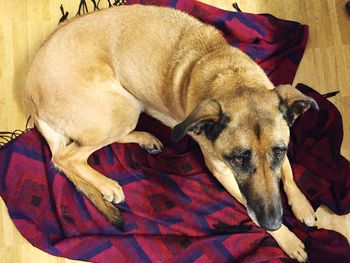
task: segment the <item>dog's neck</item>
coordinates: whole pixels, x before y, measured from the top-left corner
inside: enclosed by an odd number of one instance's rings
[[[243,88],[246,89],[253,89],[257,91],[260,89],[274,89],[273,85],[264,72],[253,60],[247,58],[248,56],[241,51],[228,45],[226,45],[212,51],[198,60],[193,67],[190,75],[186,92],[183,93],[185,97],[183,101],[187,103],[183,106],[185,114],[189,114],[202,100],[210,98],[220,101],[226,101],[229,97],[233,96],[236,91]],[[198,94],[195,96],[191,95],[193,94]]]
[[[169,66],[163,87],[165,100],[168,108],[172,115],[171,117],[179,121],[183,120],[202,100],[209,98],[216,99],[225,98],[229,95],[227,91],[233,91],[237,88],[248,87],[274,89],[273,85],[260,67],[242,51],[229,45],[225,39],[221,36],[220,32],[211,26],[205,25],[188,29],[182,35],[177,45],[177,49],[173,54],[171,58],[172,64]]]
[[[194,78],[192,72],[195,69],[202,63],[207,63],[208,59],[205,57],[211,57],[210,54],[220,49],[228,46],[226,41],[214,27],[207,25],[200,24],[199,26],[194,26],[185,30],[181,36],[177,43],[177,47],[170,59],[171,62],[168,69],[163,86],[164,93],[163,95],[168,104],[167,107],[173,116],[171,116],[179,121],[185,118],[188,113],[188,109],[194,102],[192,97],[199,97],[193,92],[197,92],[196,83],[193,83]],[[199,92],[203,94],[204,90]],[[210,76],[206,76],[207,79]]]

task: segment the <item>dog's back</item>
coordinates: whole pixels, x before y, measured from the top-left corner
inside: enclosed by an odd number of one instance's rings
[[[119,82],[125,87],[132,91],[133,95],[146,102],[150,96],[156,101],[160,88],[154,84],[162,85],[168,68],[169,57],[184,28],[199,24],[199,22],[186,14],[166,8],[161,9],[149,6],[140,6],[125,6],[107,9],[77,18],[56,30],[42,46],[36,55],[29,71],[25,93],[30,104],[34,103],[36,106],[31,114],[40,116],[44,118],[52,118],[52,122],[66,119],[74,108],[94,111],[92,106],[98,99],[109,108],[114,106],[109,104],[110,98],[109,93],[114,91],[102,86],[102,82]],[[93,112],[85,112],[84,114],[93,116]],[[56,124],[63,128],[67,124]],[[109,97],[104,99],[104,94]],[[162,104],[160,99],[158,104]],[[45,116],[47,112],[50,116]]]
[[[172,63],[174,51],[183,37],[195,39],[190,47],[196,54],[209,43],[205,38],[212,32],[224,43],[225,41],[215,29],[202,23],[186,14],[167,8],[134,5],[107,9],[77,18],[56,30],[41,47],[34,59],[30,68],[24,93],[26,104],[38,128],[50,146],[53,164],[67,175],[66,176],[113,222],[120,226],[121,220],[117,208],[110,204],[124,201],[124,195],[118,183],[111,180],[92,169],[86,162],[90,154],[100,148],[113,142],[136,142],[152,153],[161,151],[162,147],[161,143],[151,135],[146,133],[133,132],[138,120],[139,114],[143,111],[151,112],[169,125],[176,125],[175,120],[170,117],[166,117],[170,106],[168,102],[180,92],[181,83],[173,88],[167,85],[166,78],[179,61]],[[163,99],[165,93],[169,100]],[[200,44],[201,48],[197,48],[196,44]],[[187,57],[185,50],[182,55]]]

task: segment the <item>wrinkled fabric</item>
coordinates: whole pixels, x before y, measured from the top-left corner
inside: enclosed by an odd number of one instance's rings
[[[205,165],[198,145],[188,137],[175,144],[169,141],[171,130],[152,118],[142,115],[137,129],[151,132],[163,142],[166,148],[162,154],[150,155],[135,144],[112,144],[97,151],[89,159],[89,164],[103,174],[119,182],[125,193],[126,201],[118,206],[122,212],[125,223],[124,231],[117,230],[52,164],[50,151],[44,139],[34,127],[0,150],[0,194],[6,204],[11,218],[22,235],[35,246],[51,254],[68,258],[98,262],[293,262],[279,247],[272,237],[250,220],[244,207],[228,194],[209,172]],[[324,203],[338,214],[348,213],[350,209],[350,163],[339,154],[342,137],[342,121],[338,109],[318,93],[305,85],[298,85],[299,90],[317,100],[320,111],[309,111],[297,120],[291,131],[291,140],[289,154],[296,182],[315,208]],[[307,26],[295,22],[282,20],[269,15],[258,15],[225,11],[201,3],[184,0],[170,0],[132,1],[127,4],[141,3],[175,7],[217,27],[231,44],[243,50],[262,66],[274,84],[291,83],[303,53],[307,39]],[[337,232],[308,228],[294,218],[289,206],[283,192],[284,222],[305,244],[311,262],[350,262],[348,241]],[[243,233],[219,233],[213,226],[219,222],[234,226],[251,226]]]

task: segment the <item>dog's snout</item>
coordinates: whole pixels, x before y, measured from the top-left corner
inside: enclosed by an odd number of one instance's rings
[[[282,219],[283,211],[282,207],[281,202],[278,201],[274,203],[269,203],[267,206],[261,203],[260,204],[250,208],[248,206],[248,213],[251,219],[258,225],[264,229],[270,231],[274,231],[280,228],[282,224]]]
[[[280,228],[282,224],[282,216],[283,212],[282,207],[280,202],[277,203],[272,206],[267,211],[262,209],[262,213],[258,213],[257,218],[257,220],[259,224],[263,229],[267,230],[272,231],[276,230]]]
[[[282,217],[271,217],[273,218],[268,218],[265,220],[263,220],[260,222],[259,223],[262,228],[269,231],[274,231],[280,228],[282,224]]]

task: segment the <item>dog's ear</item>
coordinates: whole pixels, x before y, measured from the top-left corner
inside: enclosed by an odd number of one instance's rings
[[[305,112],[309,109],[319,109],[318,105],[314,99],[305,95],[290,85],[280,85],[275,89],[280,99],[280,109],[284,116],[289,126],[292,126],[295,121],[301,114]]]
[[[210,140],[214,141],[218,137],[221,132],[227,125],[229,119],[222,111],[221,106],[219,102],[213,99],[207,99],[200,102],[196,107],[189,115],[186,119],[175,126],[172,131],[172,141],[177,142],[183,138],[188,132],[192,132],[198,135],[199,134],[204,133],[206,137]]]

